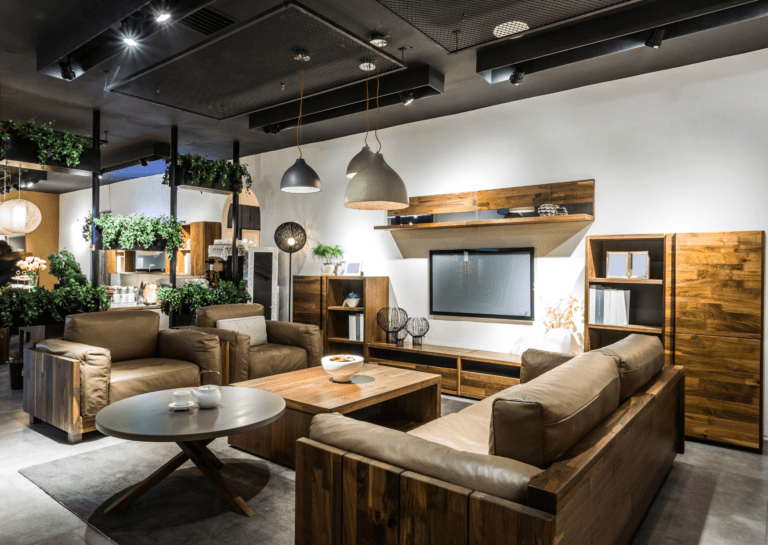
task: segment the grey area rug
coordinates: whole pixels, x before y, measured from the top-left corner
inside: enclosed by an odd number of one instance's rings
[[[180,449],[174,444],[128,442],[20,470],[22,474],[74,513],[120,545],[169,544],[264,544],[287,545],[294,543],[294,507],[295,483],[293,471],[226,446],[226,439],[220,439],[208,446],[225,465],[221,473],[227,481],[245,500],[256,514],[251,518],[231,512],[230,507],[190,461],[148,492],[126,510],[105,514],[103,509],[178,453]]]

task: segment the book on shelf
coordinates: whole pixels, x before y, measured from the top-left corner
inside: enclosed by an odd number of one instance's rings
[[[589,292],[590,309],[588,319],[590,325],[606,325],[625,326],[629,325],[630,301],[630,290],[623,290],[612,288],[608,288],[601,286],[591,286]]]
[[[361,313],[356,313],[352,314],[348,317],[349,331],[349,340],[354,341],[364,342],[364,315]]]
[[[357,341],[357,320],[355,314],[348,315],[349,329],[349,340],[353,341]]]

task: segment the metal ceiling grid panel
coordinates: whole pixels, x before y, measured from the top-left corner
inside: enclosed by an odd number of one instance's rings
[[[251,19],[228,28],[181,53],[128,77],[111,88],[114,92],[220,120],[253,112],[268,107],[296,100],[300,97],[301,79],[299,62],[293,58],[298,50],[308,53],[311,60],[301,62],[304,72],[304,97],[331,90],[361,81],[374,75],[360,69],[361,59],[374,59],[379,55],[382,74],[403,69],[401,62],[304,7],[297,4],[289,4],[271,10]]]
[[[623,4],[631,3],[635,0],[376,0],[381,4],[412,25],[447,50],[453,52],[469,48],[529,30],[536,29]]]

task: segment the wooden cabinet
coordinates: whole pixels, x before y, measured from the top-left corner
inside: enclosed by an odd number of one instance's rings
[[[684,365],[686,376],[686,436],[762,450],[763,396],[763,350],[764,232],[712,233],[677,234],[675,254],[675,325],[674,345],[675,365]]]

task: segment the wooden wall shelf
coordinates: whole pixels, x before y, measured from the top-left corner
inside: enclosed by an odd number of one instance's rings
[[[659,335],[663,334],[663,328],[660,326],[654,326],[631,324],[627,326],[593,324],[589,324],[589,328],[594,330],[621,331],[631,333],[639,333]]]
[[[662,286],[665,282],[661,279],[649,279],[633,278],[629,279],[623,278],[589,278],[589,284],[626,284],[649,285],[657,285]]]
[[[375,226],[374,230],[395,231],[414,231],[436,229],[450,229],[474,227],[524,226],[535,225],[561,224],[581,222],[593,222],[595,218],[589,214],[574,214],[572,215],[541,217],[528,217],[488,220],[479,220],[441,223],[429,223],[409,225],[397,225]]]

